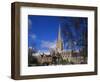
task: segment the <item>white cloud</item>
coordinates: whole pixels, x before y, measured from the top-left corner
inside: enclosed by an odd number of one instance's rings
[[[37,36],[34,34],[31,35],[32,39],[36,39]]]
[[[44,48],[55,48],[56,46],[56,41],[49,42],[51,41],[46,41],[42,40],[41,43],[41,47]]]
[[[31,19],[28,19],[28,28],[31,28],[32,27],[32,23]]]

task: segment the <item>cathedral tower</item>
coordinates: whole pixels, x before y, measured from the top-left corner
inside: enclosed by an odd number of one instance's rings
[[[63,45],[61,35],[61,28],[59,23],[59,25],[58,36],[56,46],[57,51],[62,51],[63,49]]]

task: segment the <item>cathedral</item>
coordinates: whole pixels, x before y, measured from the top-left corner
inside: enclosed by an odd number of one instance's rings
[[[84,61],[84,57],[82,56],[82,53],[80,53],[79,51],[78,52],[77,51],[73,51],[73,50],[67,50],[67,49],[64,49],[64,46],[63,45],[64,45],[62,37],[61,28],[59,24],[58,36],[57,36],[56,49],[55,52],[56,52],[56,55],[58,55],[57,53],[59,53],[59,56],[57,56],[58,59],[62,59],[58,61],[61,61],[62,60],[63,61],[67,64],[69,63],[69,64],[79,64],[83,62],[86,63],[86,61]],[[62,64],[63,62],[61,62]],[[59,58],[60,57],[60,58]]]
[[[55,51],[57,54],[58,52],[62,60],[64,60],[68,62],[72,61],[71,60],[71,51],[64,50],[63,45],[64,45],[63,42],[61,30],[60,23],[59,25],[58,36],[57,36],[56,49]]]

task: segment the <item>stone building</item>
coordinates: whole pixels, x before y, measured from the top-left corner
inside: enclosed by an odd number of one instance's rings
[[[55,49],[56,56],[58,60],[61,59],[65,61],[68,63],[69,62],[69,63],[78,64],[84,61],[83,59],[83,56],[82,57],[80,52],[77,52],[77,51],[72,51],[72,50],[64,50],[64,48],[63,48],[63,41],[61,36],[62,33],[61,33],[61,28],[59,24],[59,30],[58,30],[58,38],[57,38],[57,42],[56,42],[56,49]],[[58,56],[58,53],[59,53],[59,56]],[[60,58],[59,58],[60,57]]]

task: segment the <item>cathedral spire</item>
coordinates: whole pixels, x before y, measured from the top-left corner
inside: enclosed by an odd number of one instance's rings
[[[58,36],[58,40],[61,40],[61,30],[60,25],[59,23],[59,27]]]
[[[63,49],[62,41],[61,34],[61,28],[59,23],[58,35],[56,46],[57,50],[60,51]]]

